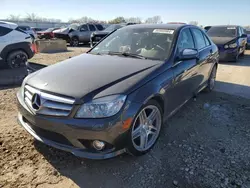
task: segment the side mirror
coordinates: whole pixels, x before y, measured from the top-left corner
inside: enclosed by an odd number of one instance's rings
[[[81,32],[85,31],[87,31],[83,28],[80,29]]]
[[[243,34],[242,33],[241,38],[246,38],[247,36],[247,34]]]
[[[180,53],[178,59],[178,60],[182,60],[197,59],[198,57],[198,50],[194,49],[185,49],[181,52]]]

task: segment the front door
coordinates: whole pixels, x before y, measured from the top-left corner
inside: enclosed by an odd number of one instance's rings
[[[193,96],[193,92],[194,90],[197,86],[197,59],[181,60],[180,61],[178,57],[181,52],[185,49],[194,49],[195,47],[194,41],[191,32],[189,28],[184,28],[180,33],[177,43],[177,48],[176,53],[175,62],[172,68],[174,75],[174,90],[173,90],[175,98],[174,100],[174,104],[171,104],[178,108],[182,105]]]

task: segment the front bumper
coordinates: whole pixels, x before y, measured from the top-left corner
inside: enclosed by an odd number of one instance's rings
[[[235,49],[221,50],[219,52],[219,60],[222,61],[230,61],[235,59],[238,54],[236,53],[238,53],[238,49],[236,47]]]
[[[126,131],[123,127],[123,122],[122,117],[126,118],[132,118],[135,112],[134,110],[129,110],[130,108],[135,109],[139,108],[139,104],[134,104],[121,112],[114,117],[102,119],[75,119],[70,117],[66,117],[62,118],[50,116],[38,115],[34,114],[27,106],[23,100],[19,91],[17,95],[19,106],[18,104],[19,109],[18,120],[19,122],[35,139],[48,145],[62,150],[70,152],[74,155],[80,157],[94,159],[104,159],[113,157],[121,154],[125,152],[128,129]],[[100,140],[105,142],[107,147],[102,151],[97,151],[93,148],[91,144],[93,140]]]

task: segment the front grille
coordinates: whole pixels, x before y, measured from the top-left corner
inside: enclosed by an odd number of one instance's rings
[[[38,127],[30,123],[27,119],[23,117],[23,121],[28,124],[31,129],[39,136],[46,139],[62,144],[72,146],[72,145],[65,137],[58,133],[46,130]]]
[[[59,116],[68,116],[70,113],[73,107],[74,99],[70,98],[63,97],[50,94],[43,92],[32,87],[28,85],[25,85],[24,90],[24,98],[25,102],[29,107],[30,109],[38,114],[46,115]],[[34,108],[34,105],[31,104],[34,103],[33,98],[33,97],[36,93],[37,94],[39,98],[39,108],[37,109]]]

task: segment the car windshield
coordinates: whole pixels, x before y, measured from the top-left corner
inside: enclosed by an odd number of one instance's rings
[[[111,32],[124,26],[116,24],[115,25],[111,25],[105,29],[105,31],[110,32]]]
[[[103,54],[112,55],[123,55],[127,57],[139,58],[159,60],[163,60],[167,58],[170,53],[172,43],[175,30],[170,29],[154,28],[137,28],[125,27],[119,30],[118,30],[110,35],[101,42],[88,53],[99,55],[105,55]]]
[[[211,37],[235,37],[237,33],[236,27],[232,26],[227,26],[225,27],[211,27],[207,32],[207,34]]]

